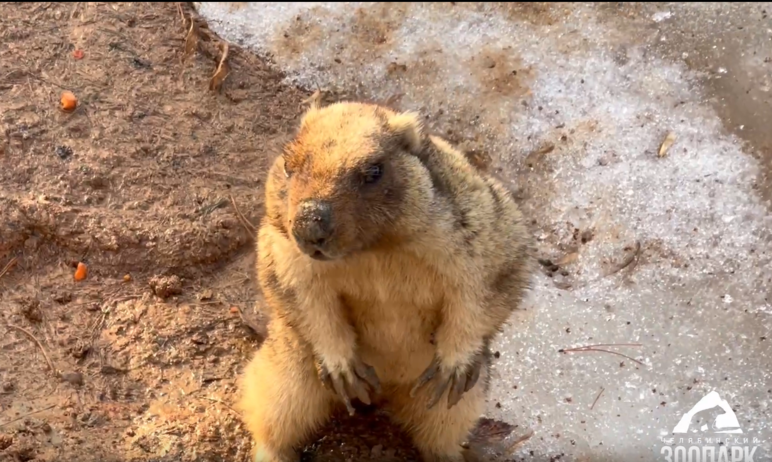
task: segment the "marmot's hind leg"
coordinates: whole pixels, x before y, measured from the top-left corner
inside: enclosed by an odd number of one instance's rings
[[[244,422],[254,441],[253,462],[298,462],[300,448],[329,418],[333,405],[333,395],[323,388],[316,372],[309,347],[298,340],[293,333],[280,328],[274,329],[245,369],[241,385],[241,398],[239,406]]]
[[[477,385],[463,395],[462,399],[451,409],[447,409],[447,393],[432,409],[427,409],[426,405],[432,391],[430,388],[422,389],[413,399],[409,395],[411,386],[407,386],[395,393],[391,402],[396,421],[401,424],[411,436],[416,448],[420,451],[425,462],[465,462],[464,451],[461,444],[466,441],[471,431],[484,411],[487,376],[488,371],[484,370]]]

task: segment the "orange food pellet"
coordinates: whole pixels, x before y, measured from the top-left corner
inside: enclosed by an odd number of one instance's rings
[[[72,92],[68,91],[64,91],[61,96],[60,104],[63,111],[69,112],[73,111],[77,107],[78,101],[76,96]]]
[[[123,280],[126,282],[130,282],[131,281],[131,277],[130,274],[126,274],[123,276]]]
[[[80,281],[84,280],[87,276],[88,271],[87,267],[84,263],[80,262],[79,262],[77,266],[77,268],[74,274],[74,278],[76,281]]]
[[[230,309],[230,312],[233,314],[238,314],[239,312],[239,311],[238,307],[234,306],[233,305]]]
[[[83,58],[84,56],[84,51],[80,49],[77,49],[73,51],[73,55],[74,59],[79,60]]]

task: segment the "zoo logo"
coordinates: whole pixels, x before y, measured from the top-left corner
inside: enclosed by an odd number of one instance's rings
[[[733,436],[709,436],[683,437],[661,438],[664,445],[660,451],[666,462],[753,462],[756,451],[760,442],[758,438],[753,438]],[[674,435],[684,435],[700,433],[709,433],[719,435],[735,435],[744,434],[736,415],[726,400],[722,399],[717,392],[712,391],[704,397],[688,412],[684,414],[673,430]]]

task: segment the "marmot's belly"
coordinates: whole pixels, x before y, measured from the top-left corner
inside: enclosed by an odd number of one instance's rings
[[[358,344],[361,357],[375,368],[381,380],[393,383],[405,383],[414,381],[430,363],[434,355],[433,332],[436,324],[434,316],[427,316],[426,311],[414,306],[400,306],[393,304],[389,306],[371,306],[364,310],[357,310],[354,323],[358,338]]]

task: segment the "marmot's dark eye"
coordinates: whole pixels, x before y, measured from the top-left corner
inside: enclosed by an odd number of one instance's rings
[[[370,166],[364,171],[363,180],[365,184],[371,184],[375,183],[380,180],[383,174],[383,166],[380,164],[375,164]]]
[[[283,170],[286,178],[290,178],[292,174],[292,172],[285,161],[283,166]]]

